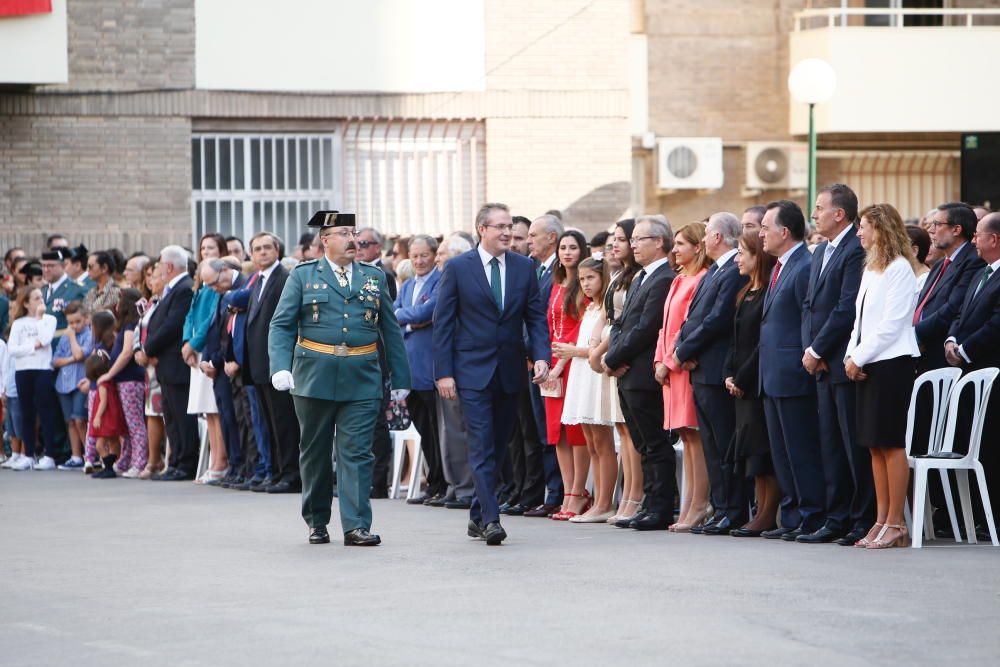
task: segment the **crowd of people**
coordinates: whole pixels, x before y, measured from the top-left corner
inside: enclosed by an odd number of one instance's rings
[[[510,252],[529,258],[548,326],[548,370],[543,382],[532,358],[512,370],[519,389],[506,409],[515,431],[499,452],[495,497],[499,514],[635,529],[885,548],[909,543],[902,510],[910,478],[905,448],[910,394],[917,373],[949,366],[970,370],[1000,365],[1000,282],[990,277],[1000,266],[1000,214],[961,203],[944,203],[920,220],[905,221],[890,203],[861,207],[851,187],[838,183],[820,189],[809,221],[796,203],[783,200],[674,227],[661,214],[621,220],[589,240],[552,210],[532,220],[487,204],[476,232],[493,228]],[[267,335],[286,281],[298,262],[323,256],[320,235],[305,235],[287,258],[281,240],[263,231],[248,241],[206,233],[193,251],[172,244],[154,256],[74,247],[61,234],[50,237],[39,260],[14,247],[5,254],[0,319],[7,344],[0,346],[5,443],[4,469],[81,470],[99,479],[119,477],[195,483],[267,493],[300,493],[300,431],[292,396],[272,385]],[[444,326],[439,301],[448,261],[476,253],[479,239],[464,230],[442,237],[421,234],[389,243],[377,230],[365,227],[354,236],[358,258],[384,270],[411,371],[411,392],[397,401],[385,377],[383,403],[371,438],[375,464],[370,497],[386,497],[390,468],[390,431],[416,427],[427,475],[402,482],[422,489],[407,503],[469,510],[483,491],[466,413],[443,377],[435,330]],[[507,264],[483,259],[488,282],[502,314],[507,296]],[[1000,417],[990,409],[982,442],[1000,438]],[[981,454],[989,480],[996,476],[1000,458],[986,446]],[[675,484],[675,447],[682,442],[682,484]],[[917,422],[926,429],[928,405],[919,405]],[[935,507],[944,507],[941,486],[931,491]],[[198,416],[204,416],[206,446],[202,447]],[[942,532],[950,529],[947,517],[934,516]]]

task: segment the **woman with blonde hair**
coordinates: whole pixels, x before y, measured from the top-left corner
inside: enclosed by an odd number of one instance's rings
[[[677,335],[684,321],[698,285],[706,274],[711,261],[705,247],[706,223],[694,222],[681,227],[676,234],[672,253],[678,268],[678,275],[672,282],[664,305],[663,324],[658,336],[654,361],[655,378],[663,387],[664,411],[664,429],[677,431],[683,443],[683,456],[684,494],[678,521],[668,528],[674,532],[688,532],[710,516],[707,468],[699,433],[690,372],[675,362],[674,348]]]
[[[857,384],[857,443],[870,450],[876,495],[877,521],[865,537],[854,546],[876,549],[908,545],[909,539],[903,518],[903,511],[909,478],[909,468],[904,448],[910,395],[916,370],[916,359],[920,354],[912,321],[916,303],[916,262],[910,240],[899,212],[891,204],[875,204],[860,212],[861,223],[857,234],[866,253],[866,265],[856,302],[856,318],[845,356],[845,369],[848,377]]]

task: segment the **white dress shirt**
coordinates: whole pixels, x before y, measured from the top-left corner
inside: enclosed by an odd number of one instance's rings
[[[970,289],[976,290],[982,278],[985,268],[973,275],[973,279],[970,285]],[[1000,259],[988,265],[994,269],[988,280],[992,280],[1000,269]],[[957,350],[966,363],[972,363],[970,358],[967,355],[962,345],[958,345]],[[958,343],[957,339],[953,336],[947,338],[945,342],[949,342]],[[983,290],[987,286],[984,283]]]
[[[481,244],[476,247],[483,265],[488,284],[492,287],[492,267],[490,263],[494,257],[487,252],[486,253]],[[501,303],[506,304],[506,268],[505,259],[506,253],[502,253],[497,259],[499,263],[501,284]]]
[[[45,295],[46,300],[60,287],[62,283],[68,280],[68,276],[64,272],[61,278],[53,283],[47,283],[47,291]]]
[[[822,275],[826,268],[828,262],[839,245],[850,231],[854,231],[853,225],[849,225],[833,240],[828,242],[827,248],[824,251],[824,255],[821,266],[820,275]],[[805,351],[815,359],[820,360],[821,358],[810,345]]]
[[[733,260],[739,249],[733,248],[718,258],[715,263],[718,269],[722,268],[729,262]]]
[[[344,268],[348,286],[348,290],[350,290],[352,286],[353,262]],[[339,273],[341,267],[324,255],[324,258],[329,265],[335,276]]]
[[[857,366],[862,367],[870,363],[905,356],[919,357],[920,353],[912,321],[917,299],[915,290],[916,278],[909,260],[899,256],[882,272],[865,269],[856,301],[856,318],[844,360],[851,358]]]
[[[665,264],[668,264],[669,258],[665,257],[654,261],[641,269],[645,272],[645,276],[643,282],[647,279],[658,269]]]
[[[258,294],[258,301],[262,298],[263,292],[266,286],[266,282],[279,264],[278,260],[269,267],[259,272],[260,274],[260,280],[261,288]]]
[[[411,306],[418,304],[418,299],[424,285],[431,274],[429,271],[426,275],[420,276],[415,275],[413,279],[414,281],[414,286],[411,301]]]

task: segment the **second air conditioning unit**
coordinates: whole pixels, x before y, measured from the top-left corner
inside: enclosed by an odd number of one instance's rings
[[[723,183],[722,139],[718,137],[696,137],[694,138],[661,138],[657,140],[657,184],[660,189],[720,189]]]
[[[808,145],[804,142],[746,142],[746,188],[758,190],[800,190],[808,187]]]

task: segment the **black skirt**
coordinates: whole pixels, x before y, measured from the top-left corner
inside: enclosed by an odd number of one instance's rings
[[[757,476],[769,475],[774,472],[763,404],[759,398],[743,398],[734,400],[735,410],[735,431],[723,463],[728,466],[739,476],[751,478]]]
[[[908,355],[866,364],[863,369],[869,378],[856,384],[856,398],[857,444],[865,448],[905,448],[908,409],[916,371],[916,359]]]

